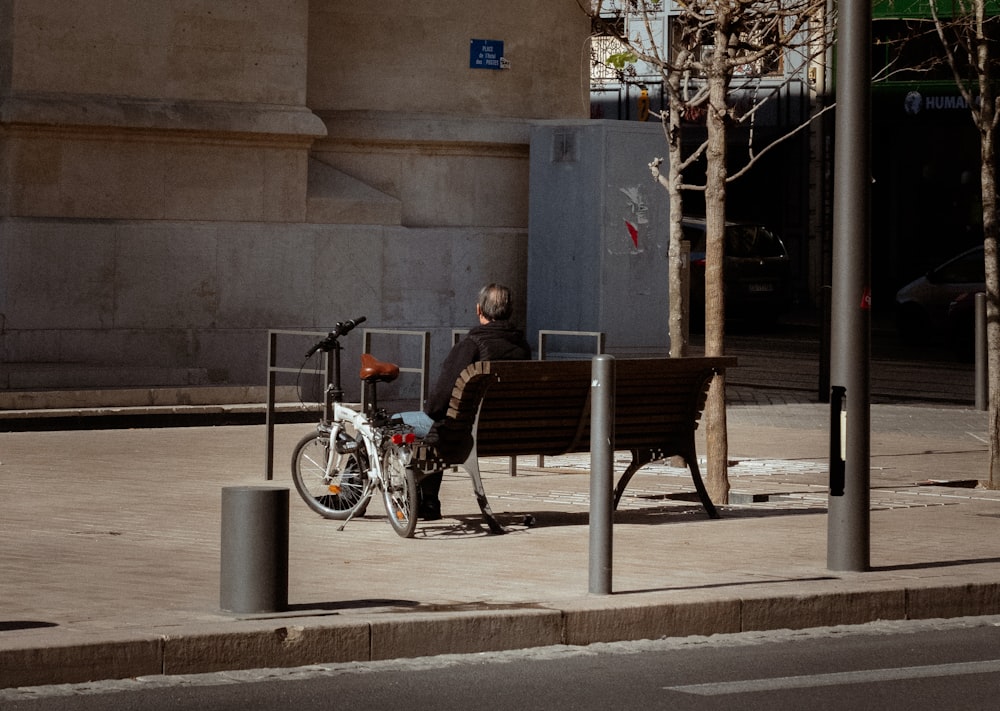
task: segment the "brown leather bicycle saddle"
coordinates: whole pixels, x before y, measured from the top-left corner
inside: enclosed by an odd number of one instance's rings
[[[364,353],[361,357],[361,364],[360,377],[363,381],[376,382],[390,382],[394,380],[398,377],[400,371],[398,366],[394,364],[380,361],[369,353]]]

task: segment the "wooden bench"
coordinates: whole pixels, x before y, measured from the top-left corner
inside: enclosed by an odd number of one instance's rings
[[[506,532],[489,507],[478,464],[479,457],[515,457],[519,455],[557,455],[590,451],[592,362],[588,360],[575,361],[482,361],[467,367],[456,382],[446,420],[437,423],[426,440],[415,450],[412,464],[423,473],[459,464],[469,473],[480,509],[491,532]],[[615,381],[614,450],[631,451],[632,460],[615,487],[615,507],[632,477],[643,465],[678,455],[687,463],[700,501],[711,518],[719,517],[705,489],[697,463],[695,435],[712,377],[737,363],[735,358],[615,359]]]

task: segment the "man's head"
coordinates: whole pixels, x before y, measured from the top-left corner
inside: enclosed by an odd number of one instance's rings
[[[513,308],[510,288],[497,284],[488,284],[481,289],[477,305],[477,312],[481,319],[485,319],[486,322],[498,320],[506,320],[511,317]]]

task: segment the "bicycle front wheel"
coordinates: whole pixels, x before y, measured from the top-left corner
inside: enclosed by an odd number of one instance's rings
[[[382,455],[383,497],[389,521],[396,533],[402,537],[409,538],[413,536],[417,522],[418,504],[417,486],[413,470],[407,466],[409,457],[409,451],[396,445],[388,445]]]
[[[329,519],[345,520],[352,516],[362,516],[371,494],[371,481],[358,457],[362,456],[359,452],[341,453],[331,444],[329,435],[317,431],[303,437],[295,447],[292,458],[292,472],[296,489],[305,502],[312,510]]]

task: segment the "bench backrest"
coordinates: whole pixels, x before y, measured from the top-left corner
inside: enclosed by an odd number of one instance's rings
[[[550,455],[586,451],[590,448],[590,400],[592,365],[590,360],[577,361],[484,361],[468,366],[455,385],[448,417],[455,429],[469,432],[479,415],[476,445],[479,456]],[[671,447],[690,438],[702,412],[711,378],[736,362],[734,358],[615,359],[615,450],[651,447]]]

